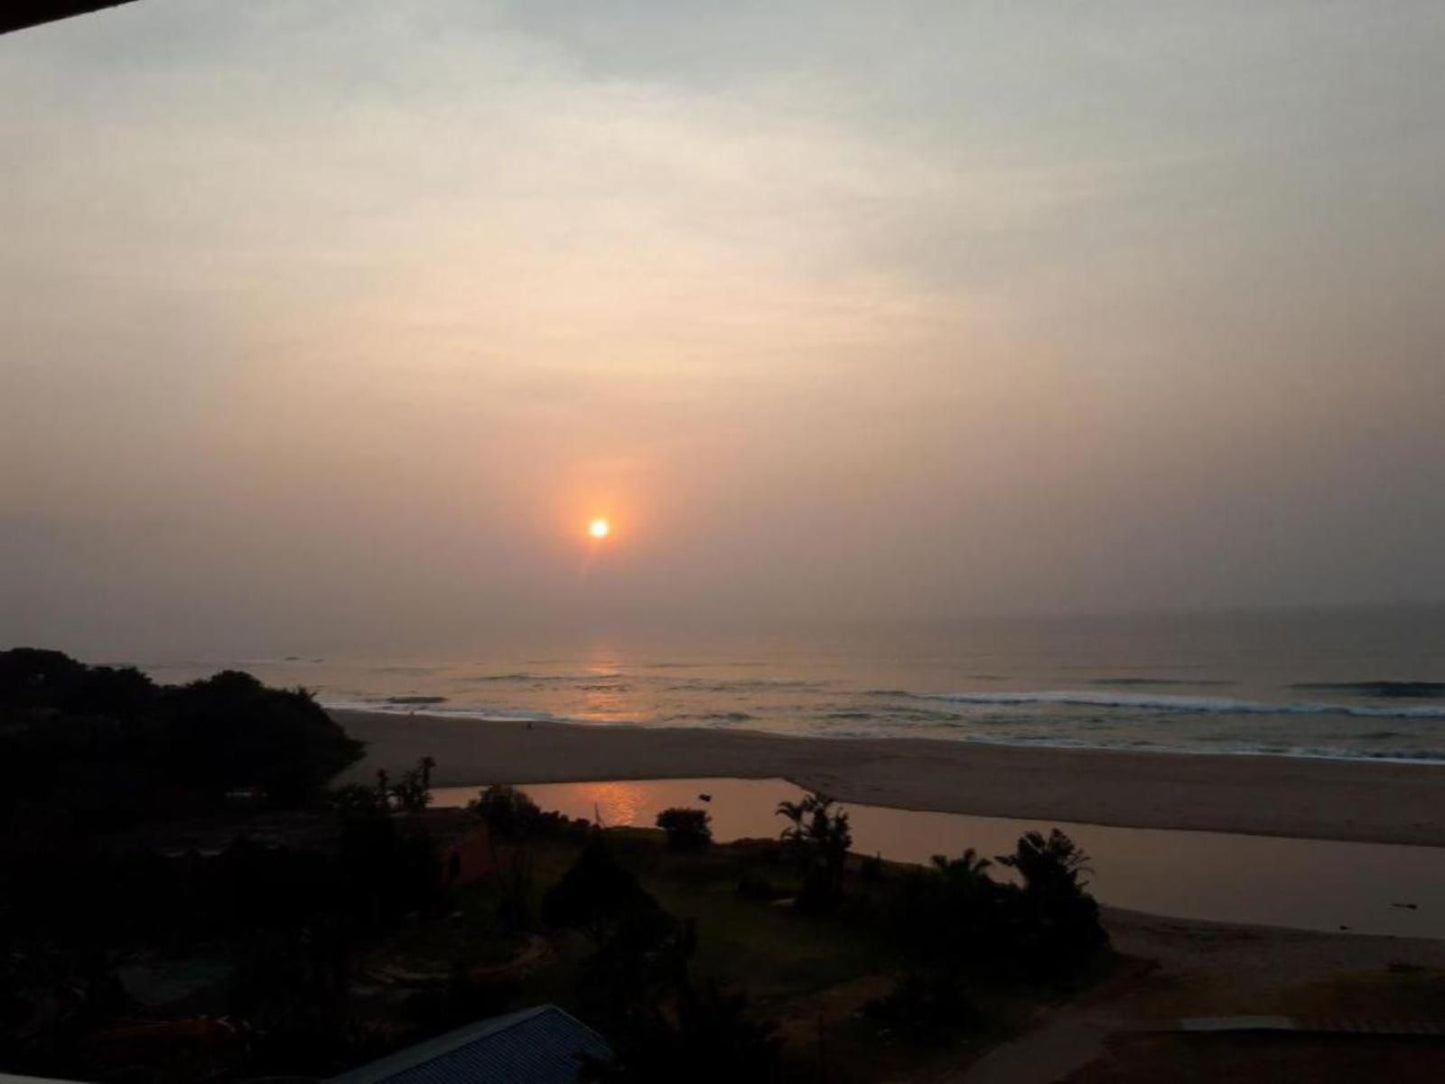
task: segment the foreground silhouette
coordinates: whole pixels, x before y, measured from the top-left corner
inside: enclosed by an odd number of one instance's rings
[[[1085,888],[1086,859],[1063,834],[1026,836],[998,863],[1019,881],[993,880],[990,863],[971,851],[923,869],[852,856],[848,812],[816,793],[778,808],[787,825],[779,839],[712,844],[706,810],[677,808],[658,818],[662,831],[602,828],[541,810],[520,789],[489,785],[466,809],[431,809],[432,758],[377,772],[373,782],[327,785],[361,750],[303,690],[273,690],[236,671],[180,686],[158,685],[135,669],[87,666],[56,652],[23,649],[0,653],[0,762],[6,774],[0,818],[0,1070],[77,1078],[169,1082],[279,1075],[327,1076],[456,1027],[543,1001],[562,1005],[604,1036],[614,1056],[577,1069],[605,1081],[828,1079],[827,1051],[839,1048],[874,1075],[905,1072],[930,1050],[965,1058],[1019,1023],[1039,999],[1085,986],[1109,958],[1096,906]],[[826,991],[862,983],[885,990],[808,1039],[778,1024]]]

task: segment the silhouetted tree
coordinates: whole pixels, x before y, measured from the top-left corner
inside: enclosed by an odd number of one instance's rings
[[[1001,864],[1017,870],[1024,881],[1022,889],[1012,891],[1011,910],[1017,915],[1016,946],[1021,961],[1036,974],[1053,975],[1078,970],[1109,942],[1099,918],[1098,904],[1087,891],[1082,875],[1089,871],[1087,855],[1065,834],[1054,828],[1048,837],[1033,831],[1021,837],[1013,854],[997,858]]]
[[[803,884],[795,902],[800,909],[815,912],[829,909],[840,900],[847,856],[852,840],[848,814],[843,810],[833,811],[834,800],[826,795],[810,793],[797,803],[784,801],[778,804],[777,814],[786,817],[791,824],[782,831],[782,837],[804,871]]]
[[[782,1045],[775,1022],[750,1015],[746,994],[724,992],[715,985],[686,982],[678,992],[670,1011],[658,1005],[636,1015],[629,1025],[608,1034],[615,1056],[609,1063],[585,1058],[582,1079],[608,1084],[671,1084],[684,1080],[696,1084],[732,1084],[738,1080],[765,1084],[778,1078],[778,1061]]]
[[[419,759],[415,767],[404,772],[400,782],[391,788],[391,797],[394,808],[403,813],[423,813],[431,801],[430,786],[431,773],[435,765],[434,759],[428,755]]]
[[[963,988],[954,968],[944,965],[911,972],[901,978],[890,993],[865,1005],[863,1013],[866,1018],[885,1030],[914,1042],[932,1045],[941,1044],[981,1024],[982,1014]]]
[[[478,797],[468,804],[468,810],[483,821],[494,834],[506,839],[515,840],[527,837],[538,827],[543,818],[541,811],[525,792],[505,784],[494,784],[481,791]]]
[[[543,920],[552,926],[575,928],[587,933],[596,944],[601,944],[625,921],[635,921],[639,916],[649,918],[663,912],[660,907],[631,873],[618,864],[600,830],[593,830],[576,860],[559,881],[546,892],[543,901]]]
[[[389,793],[373,785],[349,783],[331,789],[328,796],[330,806],[344,817],[371,815],[384,815],[390,811]]]
[[[246,791],[273,805],[292,806],[312,800],[331,777],[361,756],[362,744],[349,738],[305,690],[269,689],[249,675],[230,670],[183,686],[158,686],[134,668],[88,667],[58,652],[22,648],[0,653],[0,759],[8,786],[0,787],[0,817],[10,818],[27,805],[46,817],[114,823],[148,813],[170,813],[221,805],[231,793]]]
[[[707,847],[712,841],[709,812],[701,809],[674,807],[660,812],[656,819],[656,826],[666,831],[668,846],[675,850],[695,850]]]
[[[343,827],[338,846],[338,861],[349,909],[368,925],[375,928],[387,927],[407,914],[430,907],[439,901],[442,881],[440,863],[434,843],[424,830],[397,820],[385,809],[376,805],[361,808],[343,817]]]

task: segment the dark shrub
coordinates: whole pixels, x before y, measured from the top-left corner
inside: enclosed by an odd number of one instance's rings
[[[11,785],[0,790],[0,817],[28,805],[42,816],[63,816],[79,823],[97,820],[110,824],[148,814],[185,812],[223,806],[228,794],[250,791],[271,805],[294,806],[314,798],[330,778],[361,756],[362,744],[350,739],[306,691],[269,689],[247,674],[229,671],[182,686],[157,686],[137,670],[86,666],[58,652],[18,649],[0,653],[0,757]]]
[[[785,889],[781,888],[762,875],[750,872],[743,875],[737,883],[737,893],[744,898],[760,902],[769,902],[786,897],[790,893]]]
[[[1019,871],[1024,884],[998,883],[989,876],[990,862],[969,849],[956,859],[936,855],[929,867],[910,871],[884,885],[869,919],[881,923],[883,931],[917,959],[948,963],[952,967],[973,971],[986,970],[1029,980],[1054,980],[1078,974],[1108,942],[1099,918],[1097,904],[1085,890],[1082,875],[1087,869],[1087,857],[1057,829],[1049,837],[1031,832],[1020,839],[1015,854],[999,857],[999,864]]]
[[[372,785],[350,783],[333,788],[328,795],[330,806],[344,817],[384,815],[390,811],[389,796],[385,789]]]
[[[676,996],[674,1013],[664,1013],[656,1008],[635,1014],[627,1024],[609,1034],[616,1056],[610,1063],[591,1062],[584,1067],[581,1079],[616,1084],[669,1084],[686,1080],[695,1084],[729,1084],[740,1080],[761,1084],[778,1079],[778,1060],[782,1045],[772,1021],[751,1016],[745,993],[727,993],[708,983],[696,988],[686,982]]]
[[[436,764],[432,757],[426,756],[419,759],[415,767],[404,772],[400,782],[391,788],[392,803],[397,810],[406,813],[422,813],[431,802],[430,785],[431,773]]]
[[[712,841],[709,812],[699,809],[674,807],[663,811],[656,817],[656,826],[666,831],[668,846],[675,850],[695,850],[707,847]]]
[[[804,872],[803,884],[795,903],[800,910],[815,913],[832,909],[840,900],[848,850],[852,840],[848,814],[843,810],[833,811],[833,799],[824,795],[810,793],[800,802],[780,802],[776,813],[787,818],[791,825],[782,831],[782,838]]]
[[[969,998],[955,977],[941,970],[911,973],[900,979],[890,994],[867,1004],[863,1011],[866,1018],[880,1027],[911,1042],[934,1045],[940,1044],[978,1026],[983,1015]]]
[[[1061,976],[1081,970],[1108,944],[1108,935],[1100,923],[1098,904],[1086,890],[1082,875],[1089,870],[1087,855],[1063,833],[1055,828],[1047,838],[1035,831],[1022,836],[1013,855],[999,856],[999,863],[1018,870],[1024,881],[1022,889],[1010,885],[1006,903],[1015,925],[1015,949],[1022,964],[1037,976]]]
[[[594,830],[573,865],[545,894],[542,905],[543,919],[550,926],[580,929],[601,944],[624,922],[643,916],[661,913],[661,908],[631,873],[618,864],[600,831]]]
[[[487,824],[491,831],[506,839],[519,839],[529,835],[540,826],[543,819],[541,811],[525,792],[505,784],[494,784],[481,791],[478,797],[468,804],[468,810]]]
[[[210,794],[256,786],[277,805],[297,805],[315,793],[334,775],[360,757],[362,744],[349,738],[305,690],[270,690],[248,674],[227,670],[208,679],[165,689],[160,706],[161,732],[156,754],[175,782],[184,786],[201,785]]]

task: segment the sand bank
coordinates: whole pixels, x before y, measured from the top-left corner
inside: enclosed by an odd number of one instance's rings
[[[332,713],[352,735],[368,743],[368,756],[348,777],[367,780],[379,766],[395,771],[428,754],[438,761],[433,783],[444,785],[702,777],[784,778],[848,801],[901,808],[1130,827],[1186,829],[1324,839],[1445,846],[1445,767],[1259,756],[1207,756],[1005,747],[919,739],[832,739],[798,738],[738,730],[585,726],[553,723],[490,722],[436,716],[337,711]]]

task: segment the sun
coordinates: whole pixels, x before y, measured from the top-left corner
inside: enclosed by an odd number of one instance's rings
[[[590,537],[596,540],[601,540],[607,538],[611,532],[610,523],[604,518],[594,518],[589,524],[588,529],[588,533]]]

